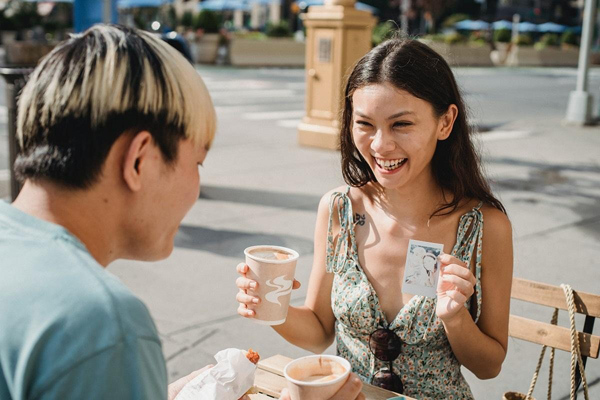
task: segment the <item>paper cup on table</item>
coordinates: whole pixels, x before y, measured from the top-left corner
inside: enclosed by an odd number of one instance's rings
[[[343,358],[337,356],[327,355],[312,355],[296,359],[288,363],[284,369],[284,375],[286,379],[289,392],[292,400],[326,400],[332,397],[341,388],[348,378],[351,368],[350,363]]]
[[[286,319],[293,283],[296,264],[299,255],[296,251],[284,247],[268,245],[261,245],[245,248],[246,264],[250,267],[246,275],[250,279],[258,282],[258,288],[246,290],[249,295],[260,297],[261,302],[252,308],[256,313],[253,319],[255,322],[267,325],[278,325],[284,323]]]

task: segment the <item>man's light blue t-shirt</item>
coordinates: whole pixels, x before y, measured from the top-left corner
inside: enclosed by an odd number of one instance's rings
[[[22,212],[0,200],[0,400],[41,399],[167,399],[167,372],[156,328],[145,305],[138,299],[115,277],[101,267],[92,257],[82,243],[61,226],[40,220]]]

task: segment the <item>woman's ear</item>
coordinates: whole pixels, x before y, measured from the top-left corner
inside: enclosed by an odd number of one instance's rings
[[[446,140],[450,135],[452,131],[454,123],[458,115],[458,110],[457,105],[451,104],[446,112],[440,117],[438,125],[438,140]]]
[[[141,131],[136,134],[126,148],[124,156],[122,168],[124,181],[131,191],[139,191],[142,186],[142,168],[148,160],[151,154],[151,149],[153,142],[151,134],[146,131]]]

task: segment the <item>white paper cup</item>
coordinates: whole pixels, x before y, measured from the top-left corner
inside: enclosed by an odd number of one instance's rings
[[[327,355],[312,355],[299,358],[288,363],[284,369],[284,375],[286,379],[289,392],[292,400],[328,400],[341,388],[348,378],[351,368],[350,363],[343,358],[337,356]]]
[[[250,279],[258,282],[258,287],[254,289],[248,289],[247,293],[252,296],[256,296],[262,299],[260,303],[252,307],[256,314],[252,320],[258,323],[268,325],[278,325],[284,323],[286,319],[293,285],[295,269],[299,254],[294,250],[280,246],[266,245],[247,247],[244,252],[246,257],[246,264],[250,267],[246,275]],[[269,259],[262,256],[263,252],[272,252],[280,255],[287,254],[287,259]]]

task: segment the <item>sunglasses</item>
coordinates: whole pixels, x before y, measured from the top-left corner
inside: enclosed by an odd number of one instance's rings
[[[393,372],[393,361],[398,358],[401,351],[402,341],[394,332],[388,329],[380,328],[371,333],[369,340],[369,347],[374,356],[379,360],[385,362],[389,362],[389,367],[380,368],[374,375],[371,384],[389,390],[402,394],[404,392],[403,385],[398,375]]]

